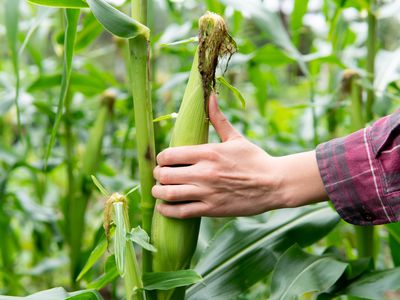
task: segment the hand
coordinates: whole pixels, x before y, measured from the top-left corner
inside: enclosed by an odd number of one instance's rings
[[[321,195],[321,187],[312,189],[298,185],[297,179],[286,175],[295,174],[305,183],[310,183],[309,177],[301,170],[293,170],[292,166],[300,167],[309,160],[314,168],[312,179],[319,178],[319,183],[324,191],[315,160],[315,154],[306,153],[307,159],[303,157],[293,160],[290,155],[284,160],[269,155],[263,150],[250,142],[237,131],[233,127],[219,109],[215,95],[210,97],[209,112],[210,120],[223,142],[216,144],[209,144],[169,148],[161,152],[157,157],[158,166],[154,170],[154,176],[161,185],[154,185],[152,192],[154,197],[166,201],[157,206],[158,211],[165,216],[177,218],[188,218],[202,216],[222,217],[231,216],[255,215],[272,209],[302,205],[315,200],[316,196],[306,195],[297,198],[291,194],[301,195],[302,191],[296,192],[296,186],[314,194],[317,190]],[[307,172],[311,167],[306,165]]]

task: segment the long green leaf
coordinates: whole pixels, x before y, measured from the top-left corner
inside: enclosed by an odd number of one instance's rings
[[[10,53],[12,61],[14,73],[16,81],[15,88],[15,96],[14,100],[16,105],[18,129],[21,133],[20,109],[19,102],[20,84],[19,65],[19,57],[17,49],[18,37],[19,11],[19,6],[20,0],[6,0],[5,5],[4,14],[5,12],[5,21],[8,46]]]
[[[30,2],[37,5],[48,6],[53,7],[72,8],[83,8],[88,7],[87,3],[83,0],[27,0]]]
[[[182,270],[171,272],[160,272],[144,273],[143,278],[144,288],[147,290],[168,290],[183,286],[187,286],[195,283],[202,282],[202,277],[195,271],[190,269],[188,270]]]
[[[99,290],[105,286],[119,276],[115,261],[115,257],[116,256],[112,255],[107,258],[105,265],[104,272],[100,277],[99,277],[95,279],[95,280],[88,284],[87,288],[89,288]]]
[[[100,294],[96,291],[92,290],[84,290],[71,293],[67,293],[63,288],[59,287],[39,292],[26,297],[2,296],[0,294],[0,300],[59,300],[101,300],[103,299]]]
[[[107,249],[107,242],[106,238],[103,238],[91,253],[84,267],[80,273],[77,278],[77,281],[79,281],[92,267],[102,256],[106,251]]]
[[[302,295],[308,292],[324,292],[334,284],[341,276],[344,272],[348,264],[340,261],[330,255],[317,256],[309,254],[303,251],[298,245],[294,245],[285,252],[280,258],[273,272],[271,282],[271,291],[270,300],[289,300]]]
[[[303,247],[312,244],[327,234],[338,222],[340,218],[328,205],[318,205],[309,207],[289,210],[282,210],[274,212],[268,222],[260,222],[255,218],[250,217],[238,219],[229,223],[218,232],[207,249],[202,255],[195,269],[204,279],[202,283],[196,284],[188,289],[187,296],[189,300],[200,299],[233,299],[255,283],[263,279],[273,270],[278,258],[287,248],[296,243]]]
[[[80,10],[76,9],[65,9],[66,26],[66,32],[64,40],[64,55],[62,79],[56,118],[51,134],[50,141],[48,145],[45,157],[46,166],[51,153],[51,151],[54,145],[58,129],[62,118],[62,114],[64,107],[64,103],[67,96],[71,76],[72,66],[72,62],[74,49],[74,45],[77,31],[78,22],[80,14]]]
[[[377,300],[381,300],[385,298],[385,294],[389,291],[395,291],[400,290],[400,267],[392,269],[372,272],[361,277],[347,287],[342,294],[355,296],[367,299]]]
[[[104,27],[107,30],[118,37],[130,39],[142,35],[149,39],[149,31],[148,27],[133,19],[116,9],[105,1],[103,0],[86,0],[93,14]]]

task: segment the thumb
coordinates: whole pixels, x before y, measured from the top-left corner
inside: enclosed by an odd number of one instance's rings
[[[222,141],[223,142],[237,138],[242,136],[232,125],[227,119],[223,113],[219,109],[216,95],[213,92],[210,97],[209,106],[209,117],[212,124]]]

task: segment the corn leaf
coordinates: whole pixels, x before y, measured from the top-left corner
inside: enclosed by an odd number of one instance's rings
[[[397,266],[395,267],[400,266],[400,223],[393,223],[389,224],[384,225],[389,233],[389,245],[394,265]]]
[[[154,119],[153,120],[154,123],[166,120],[175,119],[178,117],[178,113],[174,112],[173,113],[161,116]]]
[[[93,182],[99,190],[103,196],[110,197],[110,194],[106,189],[94,175],[91,175],[91,178]]]
[[[112,255],[107,258],[105,265],[104,274],[97,278],[95,280],[88,284],[87,288],[99,290],[105,286],[119,276],[115,261],[115,257],[116,256]]]
[[[5,12],[5,21],[7,38],[8,46],[11,57],[14,73],[16,81],[15,88],[15,95],[14,100],[16,107],[17,115],[18,131],[21,132],[20,110],[19,101],[20,86],[19,63],[19,57],[17,49],[18,37],[19,11],[19,6],[20,0],[6,0],[5,5],[4,14]]]
[[[271,284],[271,291],[270,300],[290,300],[309,292],[324,292],[334,284],[341,276],[349,264],[340,261],[331,255],[318,256],[309,254],[303,251],[298,245],[294,245],[285,252],[279,259],[272,275]]]
[[[81,280],[83,277],[93,266],[103,255],[106,252],[107,248],[107,243],[106,238],[102,238],[95,248],[94,248],[89,257],[84,267],[80,273],[77,278],[77,281]]]
[[[30,2],[37,5],[54,7],[71,8],[83,8],[88,7],[87,3],[83,0],[27,0]]]
[[[201,282],[202,278],[196,271],[190,269],[186,270],[182,270],[171,272],[160,272],[144,273],[143,278],[144,288],[147,290],[168,290],[183,286],[185,286]]]
[[[103,299],[100,294],[96,291],[92,290],[84,290],[71,293],[67,293],[63,288],[59,287],[54,288],[36,293],[26,297],[2,296],[0,294],[0,300],[24,300],[22,299],[29,300],[68,300],[101,300]]]
[[[78,91],[88,96],[92,96],[97,95],[101,93],[107,89],[108,85],[101,79],[96,77],[91,74],[84,74],[75,72],[71,74],[70,83],[70,89],[73,91]],[[51,88],[58,87],[60,82],[61,82],[62,76],[61,74],[57,74],[47,75],[42,74],[33,82],[29,86],[27,90],[29,92],[40,91],[47,90]]]
[[[241,103],[243,109],[247,108],[246,107],[246,101],[245,99],[241,93],[238,89],[227,82],[225,78],[221,76],[217,78],[218,82],[220,83],[229,89],[234,95]]]
[[[191,37],[183,40],[177,41],[176,41],[169,43],[161,43],[160,42],[159,47],[168,47],[172,46],[181,45],[189,44],[198,42],[198,37]]]
[[[81,291],[70,293],[69,294],[70,296],[64,299],[67,300],[101,300],[103,299],[98,291],[94,290],[83,290],[85,291]]]
[[[381,271],[375,271],[364,275],[359,278],[349,285],[341,294],[354,296],[362,298],[369,299],[378,300],[385,299],[385,294],[389,291],[396,291],[400,290],[400,267]]]
[[[150,238],[146,231],[145,231],[139,226],[131,229],[131,232],[127,233],[127,238],[138,245],[147,250],[152,252],[156,252],[157,250],[154,246],[150,244]]]
[[[281,210],[265,215],[271,217],[267,220],[260,221],[255,217],[239,218],[229,223],[219,231],[201,257],[194,269],[203,277],[203,282],[189,288],[186,295],[188,300],[201,299],[212,299],[216,300],[233,299],[257,282],[265,278],[273,269],[279,256],[295,242],[302,247],[310,245],[329,233],[339,221],[339,216],[328,205],[317,205],[304,208],[285,210]]]
[[[149,40],[149,29],[144,25],[121,12],[103,0],[86,0],[92,12],[97,19],[103,26],[107,30],[111,33],[119,37],[128,39],[137,37],[139,35],[143,35]]]
[[[74,50],[74,46],[79,18],[80,14],[80,10],[76,9],[65,9],[66,26],[66,32],[64,40],[64,54],[63,69],[61,87],[55,123],[52,129],[50,140],[47,149],[45,157],[45,164],[46,166],[56,139],[57,132],[61,121],[64,104],[67,95],[70,82],[72,67],[72,62]]]

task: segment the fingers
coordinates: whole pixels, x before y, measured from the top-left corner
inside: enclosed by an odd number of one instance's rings
[[[208,209],[206,204],[202,202],[192,202],[181,204],[174,204],[162,203],[157,205],[157,210],[163,215],[167,217],[183,219],[196,217],[205,216]]]
[[[210,120],[222,141],[223,142],[237,138],[242,136],[231,124],[226,118],[224,114],[220,111],[215,94],[210,95],[209,108],[209,114]]]
[[[162,166],[181,165],[189,165],[194,164],[203,159],[208,159],[210,155],[209,152],[210,145],[205,144],[203,145],[187,146],[175,147],[166,149],[157,155],[157,161],[158,165]]]
[[[189,201],[198,200],[204,197],[205,192],[197,186],[193,185],[155,185],[152,189],[152,194],[155,198],[171,202],[180,201]]]

